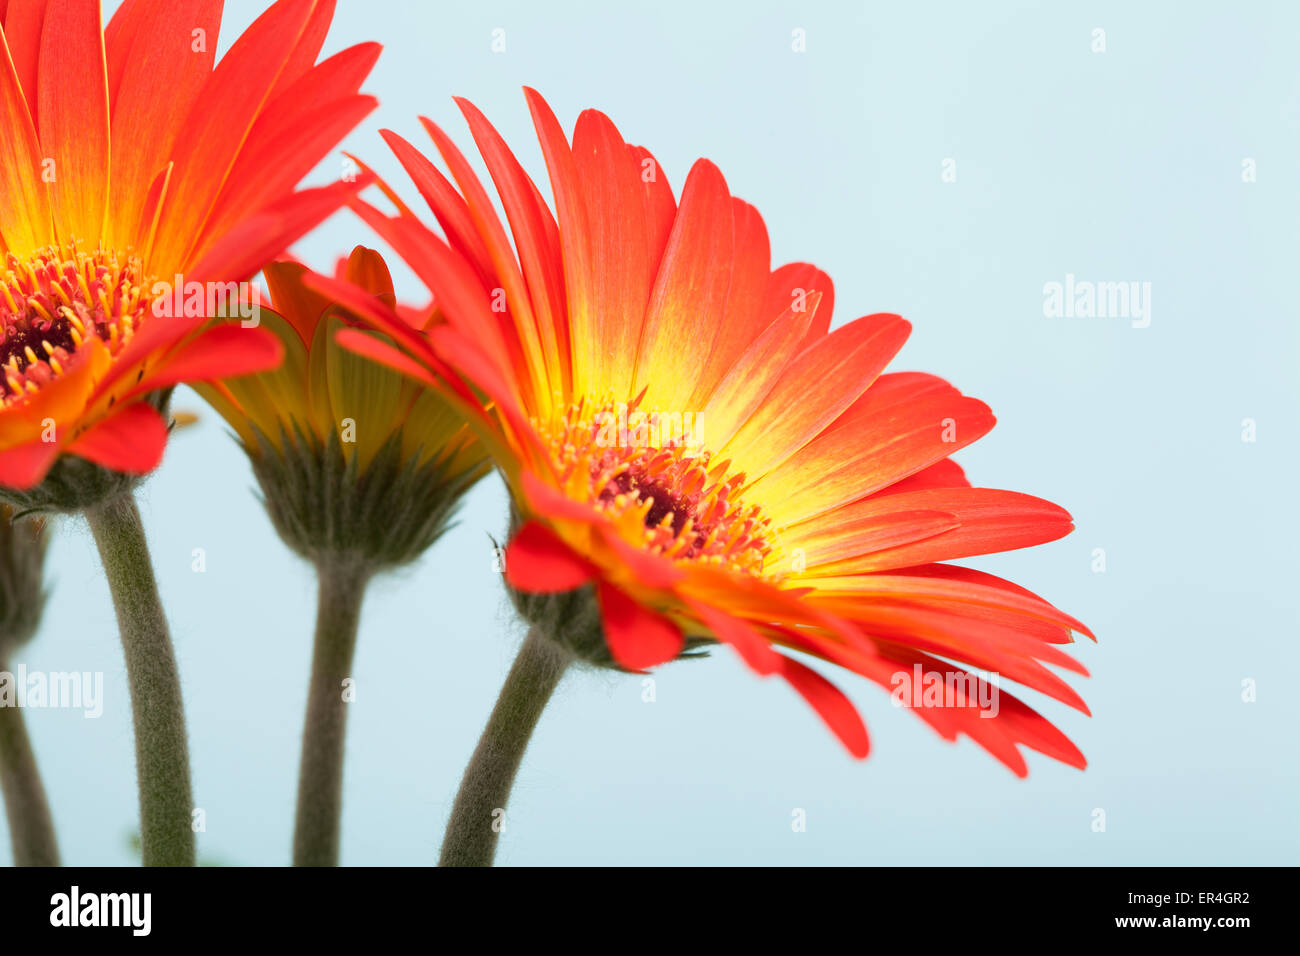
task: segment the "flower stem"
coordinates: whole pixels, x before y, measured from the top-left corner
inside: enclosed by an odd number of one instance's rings
[[[0,793],[3,797],[12,844],[14,866],[59,866],[59,856],[52,818],[21,709],[16,706],[0,706]],[[0,672],[8,668],[0,661]]]
[[[142,858],[145,866],[194,866],[195,856],[190,772],[180,680],[166,618],[161,604],[135,496],[128,492],[87,508],[85,512],[103,563],[114,603],[124,651],[134,722],[141,823]]]
[[[527,745],[545,707],[572,659],[567,652],[531,628],[507,677],[485,729],[465,771],[446,829],[439,866],[490,866],[494,858],[504,811]]]
[[[302,747],[293,852],[294,866],[338,866],[339,856],[343,771],[347,708],[343,683],[351,674],[361,608],[371,571],[353,562],[341,561],[332,563],[324,561],[318,565],[318,608],[315,639]]]

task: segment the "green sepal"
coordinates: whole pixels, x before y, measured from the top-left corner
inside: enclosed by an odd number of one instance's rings
[[[446,531],[461,497],[483,473],[482,468],[452,475],[448,459],[432,459],[420,464],[421,453],[402,455],[401,432],[392,433],[363,471],[355,453],[346,452],[335,430],[324,441],[294,420],[290,429],[282,424],[278,443],[254,427],[258,448],[248,450],[262,492],[263,502],[278,534],[293,551],[317,565],[349,559],[374,572],[413,562]]]

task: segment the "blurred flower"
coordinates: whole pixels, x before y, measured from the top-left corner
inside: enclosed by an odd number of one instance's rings
[[[46,600],[42,574],[47,544],[46,518],[16,515],[12,508],[0,503],[0,793],[6,814],[14,863],[18,866],[59,866],[59,853],[52,818],[18,695],[19,691],[14,675],[8,671],[16,649],[32,638],[38,628]]]
[[[16,510],[0,502],[0,671],[10,662],[13,651],[32,638],[39,625],[46,599],[43,583],[43,569],[47,546],[46,519],[37,516],[19,517],[15,520]]]

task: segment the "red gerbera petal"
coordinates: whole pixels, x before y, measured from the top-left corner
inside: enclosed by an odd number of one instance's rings
[[[130,474],[145,474],[157,467],[162,458],[167,439],[168,429],[160,414],[150,404],[136,403],[125,406],[121,410],[102,419],[71,443],[68,451],[110,469]]]
[[[790,684],[808,701],[854,757],[864,759],[869,753],[870,745],[865,725],[851,702],[837,687],[816,671],[788,657],[783,657],[781,673]]]
[[[505,575],[510,584],[521,591],[550,593],[574,590],[592,579],[592,571],[589,565],[579,557],[552,532],[541,524],[533,522],[524,525],[513,535],[505,551]]]
[[[605,634],[611,654],[620,665],[630,670],[639,671],[668,662],[680,654],[684,645],[684,637],[679,627],[660,615],[648,610],[621,590],[602,581],[597,588]]]

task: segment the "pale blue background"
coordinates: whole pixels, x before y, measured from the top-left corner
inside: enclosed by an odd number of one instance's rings
[[[538,86],[568,128],[583,106],[605,109],[629,139],[653,148],[678,189],[693,158],[708,155],[767,219],[776,260],[810,259],[835,277],[839,318],[891,309],[917,327],[896,368],[933,370],[994,406],[999,428],[959,457],[977,483],[1038,493],[1072,509],[1079,531],[1051,546],[976,562],[1033,588],[1091,624],[1101,641],[1078,649],[1094,677],[1075,681],[1095,711],[1092,719],[1030,694],[1090,756],[1084,774],[1032,755],[1030,779],[1019,781],[967,740],[950,746],[864,681],[839,674],[869,722],[875,753],[854,763],[790,689],[752,677],[729,653],[661,670],[654,704],[646,704],[638,678],[582,674],[567,679],[544,719],[518,781],[501,863],[959,863],[1297,863],[1297,444],[1298,82],[1300,8],[1290,3],[736,4],[730,13],[700,2],[451,4],[342,1],[328,49],[375,37],[388,47],[367,88],[383,96],[383,109],[345,144],[400,180],[375,130],[388,124],[423,144],[415,117],[426,112],[470,145],[450,95],[469,95],[496,123],[531,171],[543,173],[519,86]],[[178,438],[141,498],[184,677],[198,803],[208,812],[202,854],[225,863],[283,864],[288,853],[314,594],[311,576],[277,541],[253,495],[248,464],[213,414]],[[503,496],[494,478],[472,494],[459,527],[419,564],[376,585],[365,608],[349,734],[343,862],[430,864],[455,788],[520,636],[491,565],[488,535],[503,529]],[[66,520],[49,555],[53,598],[29,667],[105,671],[107,710],[97,723],[65,711],[28,714],[69,863],[128,864],[136,811],[129,708],[109,598],[84,524]],[[1041,286],[1070,272],[1082,279],[1151,281],[1154,321],[1043,318]],[[318,266],[370,236],[345,214],[297,249]],[[230,2],[223,46],[260,7]],[[940,182],[944,158],[957,159],[958,182]],[[1106,29],[1107,53],[1091,53],[1093,27]],[[1258,183],[1241,182],[1244,157],[1257,160]],[[207,573],[191,572],[193,548],[207,549]],[[494,27],[506,29],[507,53],[490,52]],[[807,30],[807,53],[791,52],[792,29]],[[807,833],[791,832],[792,809],[807,810]],[[1241,702],[1245,678],[1258,681],[1258,702]],[[1091,571],[1093,548],[1106,549],[1106,573]],[[1242,443],[1244,418],[1257,422],[1258,442]],[[1091,831],[1094,807],[1107,812],[1106,833]],[[198,398],[182,391],[176,405],[199,410]],[[339,174],[332,159],[314,181]]]

